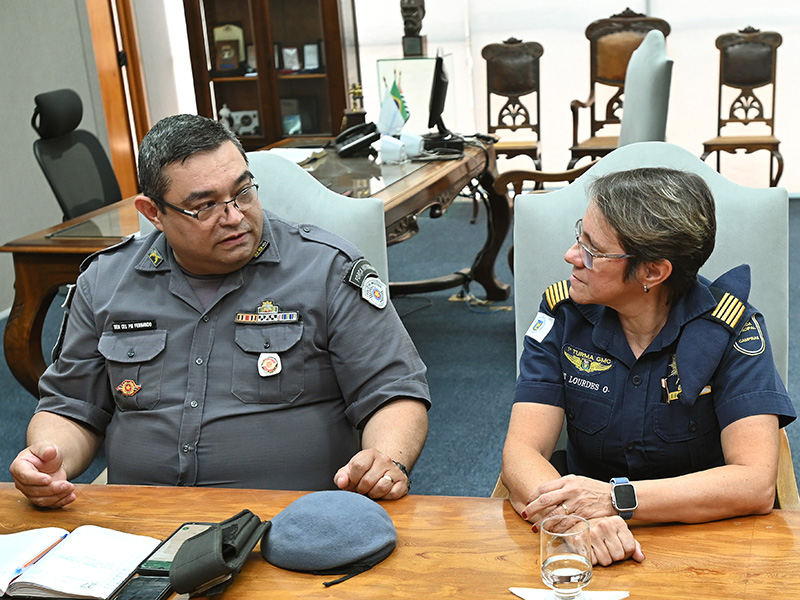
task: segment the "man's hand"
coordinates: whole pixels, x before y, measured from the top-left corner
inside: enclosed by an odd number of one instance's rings
[[[74,484],[68,481],[63,465],[63,458],[57,447],[51,444],[34,444],[18,454],[9,469],[17,489],[39,507],[60,508],[72,502],[76,499]]]
[[[390,457],[373,448],[369,448],[359,452],[343,467],[335,474],[334,481],[340,489],[356,492],[367,495],[374,499],[399,499],[408,493],[408,478],[394,463]]]

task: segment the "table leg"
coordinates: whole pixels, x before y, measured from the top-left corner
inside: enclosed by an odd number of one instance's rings
[[[510,286],[501,282],[497,277],[495,271],[495,262],[510,228],[512,209],[510,200],[507,194],[498,194],[494,188],[494,180],[497,173],[494,156],[492,152],[489,167],[483,172],[478,179],[481,186],[488,194],[487,235],[486,241],[478,256],[477,262],[473,265],[472,274],[473,279],[485,288],[487,300],[504,300],[510,296]]]
[[[60,286],[76,280],[82,258],[71,255],[47,255],[47,264],[41,262],[42,254],[14,253],[15,283],[15,299],[9,315],[4,334],[4,348],[6,360],[10,370],[20,384],[36,398],[38,398],[38,381],[46,366],[43,355],[41,339],[44,320],[48,310]]]

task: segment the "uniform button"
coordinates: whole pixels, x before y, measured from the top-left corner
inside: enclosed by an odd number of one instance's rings
[[[696,422],[692,421],[690,421],[687,428],[690,433],[694,433],[697,431],[698,427]]]
[[[130,348],[127,352],[127,356],[132,358],[133,357],[135,356],[135,350],[132,348]]]
[[[198,405],[197,401],[194,401],[194,400],[190,402],[190,406],[193,408],[196,408]]]
[[[640,376],[636,375],[634,375],[632,379],[632,382],[634,386],[638,386],[642,383],[642,379]]]
[[[206,323],[209,321],[209,317],[206,315],[205,314],[202,318],[202,321]]]
[[[574,410],[570,409],[567,412],[567,416],[569,420],[574,420],[575,416]]]
[[[191,448],[188,444],[184,444],[182,448],[182,450],[184,453],[188,453],[191,449]]]
[[[628,442],[625,447],[627,451],[633,451],[635,447],[634,443],[632,442]]]
[[[196,357],[195,363],[198,365],[202,365],[203,363],[203,359],[198,357],[197,359]]]
[[[265,341],[263,347],[266,349],[270,347],[271,345],[272,344],[268,341]]]
[[[310,227],[308,226],[303,226],[303,228],[302,228],[305,233],[309,233],[310,231]]]

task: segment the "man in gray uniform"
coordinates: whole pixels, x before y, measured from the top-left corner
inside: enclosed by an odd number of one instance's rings
[[[336,487],[390,500],[408,493],[408,474],[427,437],[429,394],[422,361],[386,295],[386,286],[355,247],[327,231],[288,222],[262,209],[241,143],[218,122],[189,114],[162,119],[142,140],[139,159],[140,194],[134,205],[158,229],[146,237],[129,240],[88,259],[76,286],[60,355],[40,379],[40,403],[28,429],[28,447],[19,454],[10,469],[18,489],[39,506],[61,507],[76,499],[71,479],[86,469],[104,441],[110,483],[271,488],[316,490]]]

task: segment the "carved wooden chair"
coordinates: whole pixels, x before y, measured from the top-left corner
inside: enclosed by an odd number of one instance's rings
[[[504,42],[489,44],[482,49],[482,55],[486,62],[487,78],[487,114],[488,132],[493,134],[499,131],[529,131],[536,135],[534,140],[501,139],[494,144],[496,154],[510,158],[521,155],[530,156],[536,169],[541,169],[540,143],[540,91],[539,60],[543,53],[543,47],[538,42],[524,42],[514,38],[510,38]],[[522,103],[523,96],[531,108]]]
[[[741,148],[748,154],[758,150],[770,151],[770,186],[776,187],[783,171],[783,159],[779,151],[779,141],[774,135],[774,123],[776,76],[776,59],[777,49],[782,43],[782,36],[775,32],[765,32],[749,27],[735,33],[726,33],[717,38],[716,45],[720,52],[719,91],[717,136],[703,143],[704,151],[700,159],[704,160],[712,153],[716,153],[718,172],[720,168],[720,156],[722,152],[734,153]],[[762,132],[753,134],[741,132],[754,123],[761,123]],[[768,99],[766,107],[762,99]],[[776,165],[778,173],[772,173]],[[756,95],[757,89],[761,99]],[[723,129],[728,133],[724,136]]]
[[[583,157],[598,158],[604,156],[618,146],[618,135],[608,134],[610,130],[600,131],[609,126],[615,126],[621,123],[626,70],[632,54],[651,30],[660,30],[666,38],[670,32],[670,26],[666,21],[626,9],[623,13],[591,23],[587,28],[585,34],[590,43],[590,92],[587,101],[572,100],[571,107],[573,122],[573,132],[569,170]],[[579,117],[581,109],[589,109],[589,138],[579,142]]]

